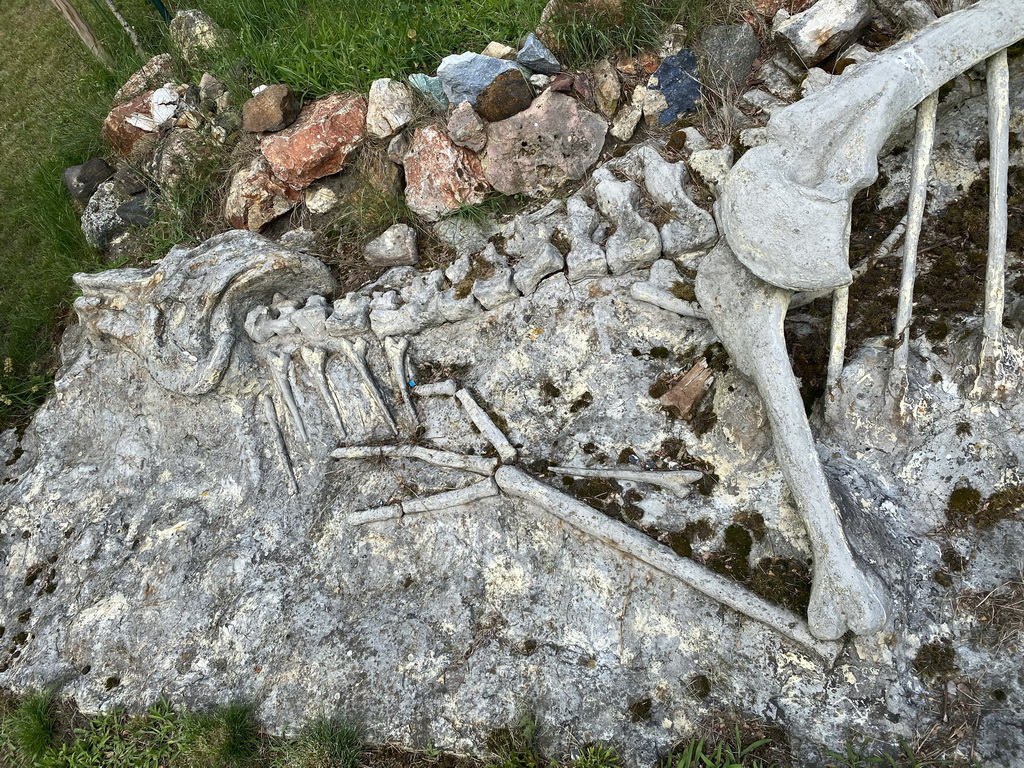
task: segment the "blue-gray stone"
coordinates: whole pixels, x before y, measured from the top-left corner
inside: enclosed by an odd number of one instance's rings
[[[701,85],[699,80],[697,59],[693,51],[684,48],[677,53],[664,59],[648,83],[648,90],[661,93],[669,106],[659,115],[658,122],[662,125],[668,125],[688,113],[696,110],[701,98]]]
[[[517,56],[517,60],[520,64],[534,72],[551,75],[561,71],[561,66],[554,54],[531,32]]]
[[[411,87],[418,93],[435,109],[441,111],[446,110],[448,105],[448,101],[442,88],[440,78],[436,77],[432,77],[421,73],[416,73],[409,76],[408,81]]]
[[[518,63],[470,52],[448,56],[443,59],[437,70],[437,75],[444,93],[450,103],[455,105],[468,100],[472,106],[476,107],[478,95],[500,75],[511,70],[518,69]]]

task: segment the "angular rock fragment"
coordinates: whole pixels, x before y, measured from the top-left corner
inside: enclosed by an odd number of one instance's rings
[[[238,171],[233,177],[225,204],[225,217],[229,226],[238,229],[247,229],[257,232],[269,222],[292,209],[301,200],[301,192],[282,182],[273,175],[265,158],[257,157],[248,168]]]
[[[760,43],[749,24],[734,25],[714,25],[707,28],[701,36],[701,44],[706,71],[708,75],[708,85],[723,94],[740,89],[751,71],[754,62],[760,53]]]
[[[487,138],[486,125],[467,100],[459,104],[453,111],[448,120],[448,132],[453,142],[457,145],[475,152],[482,150],[486,144]]]
[[[152,124],[151,101],[152,91],[146,91],[123,103],[116,105],[107,115],[101,129],[101,136],[116,154],[124,158],[132,158],[137,159],[155,146],[155,139],[151,137],[155,124],[149,130],[138,126],[140,116]]]
[[[456,105],[463,101],[469,101],[472,106],[476,107],[479,94],[500,76],[512,72],[518,73],[521,80],[526,84],[518,65],[514,62],[469,52],[461,54],[448,56],[443,59],[437,70],[437,76],[448,102]],[[508,82],[515,82],[510,78]]]
[[[690,156],[688,162],[690,169],[697,173],[706,183],[716,189],[723,182],[733,163],[733,152],[731,147],[724,147],[719,149],[709,149],[694,151]]]
[[[339,172],[353,150],[363,142],[366,124],[366,101],[360,94],[344,93],[326,97],[304,107],[295,122],[287,129],[267,136],[262,140],[261,150],[275,176],[282,181],[298,189],[305,188],[317,179]]]
[[[483,307],[489,310],[518,298],[520,295],[512,280],[512,271],[504,257],[498,254],[493,244],[489,244],[477,258],[482,266],[475,271],[483,274],[472,281],[472,294]]]
[[[197,168],[202,166],[216,154],[218,145],[212,142],[209,136],[188,128],[175,128],[168,133],[157,149],[149,166],[150,173],[162,189],[169,191]]]
[[[448,106],[448,101],[441,84],[440,78],[430,76],[420,73],[416,73],[409,76],[409,84],[428,104],[435,111],[443,112]]]
[[[780,10],[773,21],[773,28],[777,40],[789,46],[806,67],[812,67],[845,45],[853,42],[871,20],[871,8],[867,0],[820,0],[806,10],[791,17],[785,10]]]
[[[498,42],[492,41],[481,51],[481,55],[507,60],[515,60],[517,52],[514,48]]]
[[[365,245],[363,250],[365,259],[369,265],[377,267],[386,267],[407,265],[412,266],[419,262],[419,255],[416,243],[416,232],[412,227],[406,224],[399,223],[391,227],[379,236]]]
[[[413,94],[409,87],[399,81],[388,78],[383,78],[374,81],[371,85],[368,98],[366,124],[368,134],[372,137],[382,139],[387,138],[401,131],[413,118]]]
[[[644,111],[645,119],[649,125],[668,125],[685,115],[696,110],[702,95],[696,56],[690,49],[681,49],[678,53],[663,60],[648,82]]]
[[[411,147],[404,160],[406,183],[406,200],[411,210],[429,220],[433,221],[462,207],[481,203],[490,189],[482,171],[480,162],[472,152],[458,146],[437,126],[429,126],[415,131]]]
[[[631,95],[629,103],[621,108],[616,115],[610,129],[612,136],[621,141],[628,141],[633,135],[639,122],[643,115],[644,107],[647,97],[647,90],[645,86],[637,86]]]
[[[119,208],[130,200],[131,196],[114,181],[107,181],[100,184],[86,206],[80,221],[82,230],[89,245],[101,251],[107,251],[114,242],[130,225],[119,214]]]
[[[208,15],[199,10],[190,9],[179,11],[171,21],[169,27],[169,31],[172,42],[181,53],[185,60],[194,63],[202,54],[213,50],[223,45],[225,41],[225,33]]]
[[[145,92],[154,90],[164,84],[174,80],[174,64],[173,57],[169,54],[160,54],[153,57],[127,80],[116,93],[113,100],[114,105],[128,101]]]
[[[594,96],[597,107],[605,117],[611,119],[616,112],[621,94],[621,86],[617,72],[609,60],[605,58],[595,63],[591,70]]]
[[[530,33],[526,39],[516,58],[519,63],[531,71],[542,74],[552,75],[558,73],[561,69],[561,64],[554,55],[534,33]]]
[[[548,195],[567,182],[579,179],[596,163],[603,145],[607,124],[600,116],[581,109],[576,99],[548,90],[536,99],[529,109],[509,119],[488,125],[488,143],[481,159],[484,174],[491,185],[504,194]]]
[[[114,169],[103,158],[93,158],[85,163],[67,168],[63,174],[63,180],[73,199],[82,206],[86,205],[100,184],[109,179],[114,173]]]
[[[292,124],[298,117],[301,105],[300,100],[288,85],[279,83],[268,86],[243,104],[242,114],[243,128],[246,132],[259,133],[280,131]]]

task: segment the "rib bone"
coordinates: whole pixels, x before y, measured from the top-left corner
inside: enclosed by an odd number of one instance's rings
[[[265,417],[273,432],[276,446],[278,450],[282,466],[288,478],[290,490],[293,496],[298,494],[298,487],[291,461],[277,415],[273,400],[268,394],[264,393],[262,399]]]
[[[497,460],[492,458],[471,456],[417,446],[399,445],[395,446],[347,446],[336,449],[330,454],[334,459],[363,459],[380,457],[393,458],[413,458],[440,467],[467,471],[486,476],[492,475],[497,466]]]
[[[302,346],[299,350],[299,355],[305,364],[310,375],[342,439],[346,438],[346,433],[338,405],[326,373],[326,365],[327,353],[323,348]]]
[[[409,338],[389,336],[384,339],[384,351],[398,385],[402,400],[408,410],[412,415],[414,426],[416,421],[416,412],[409,393],[409,388],[406,359],[409,347]]]
[[[413,392],[419,397],[442,396],[452,397],[456,395],[457,385],[453,379],[446,379],[438,382],[423,384],[418,384],[413,388]]]
[[[356,368],[360,376],[365,392],[375,405],[394,435],[398,434],[397,425],[380,392],[365,359],[366,351],[366,342],[361,337],[354,342],[339,337],[337,344],[350,363]]]
[[[497,451],[503,462],[507,463],[515,460],[517,456],[516,450],[488,415],[476,402],[469,391],[465,389],[457,390],[456,397],[462,405],[471,421]]]
[[[987,60],[990,148],[990,196],[988,258],[986,274],[985,301],[982,341],[975,384],[971,393],[973,397],[990,396],[1006,392],[1003,367],[1002,330],[1005,296],[1005,267],[1007,236],[1007,184],[1009,157],[1009,80],[1007,54],[1004,50]]]
[[[686,498],[692,489],[691,484],[700,480],[703,476],[702,472],[690,471],[665,471],[661,472],[653,471],[648,472],[627,470],[604,469],[590,469],[567,467],[549,467],[552,473],[580,477],[594,477],[650,484],[664,488],[680,498]]]
[[[698,591],[727,606],[762,623],[810,650],[831,664],[840,650],[840,644],[818,640],[809,630],[807,624],[792,613],[758,598],[735,582],[711,572],[692,560],[679,557],[667,547],[655,541],[639,531],[629,528],[513,467],[503,466],[496,471],[495,479],[499,488],[509,495],[537,505],[569,525],[658,570],[689,585]]]
[[[291,368],[291,357],[286,353],[276,350],[267,350],[266,355],[267,366],[270,371],[275,384],[291,415],[297,435],[304,442],[308,442],[308,437],[303,419],[295,398],[289,376]]]

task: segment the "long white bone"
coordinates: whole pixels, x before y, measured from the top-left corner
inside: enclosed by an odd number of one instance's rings
[[[375,508],[356,511],[347,518],[348,524],[356,526],[393,519],[400,519],[406,524],[406,517],[426,513],[458,509],[474,502],[498,496],[499,490],[493,479],[488,478],[463,488]]]
[[[286,353],[276,350],[267,350],[265,356],[268,368],[276,386],[290,413],[297,434],[303,442],[308,442],[308,437],[303,418],[295,398],[290,380],[291,362],[291,356]]]
[[[393,458],[413,458],[439,467],[463,470],[486,476],[492,475],[497,466],[497,460],[493,458],[466,455],[418,446],[396,445],[398,446],[347,446],[336,449],[330,455],[335,459],[363,459],[380,457]]]
[[[412,391],[419,397],[430,397],[443,396],[454,397],[458,388],[456,382],[452,379],[447,379],[437,382],[422,384],[417,384]]]
[[[379,390],[365,359],[366,351],[366,341],[360,338],[353,342],[340,337],[336,342],[343,353],[359,374],[366,393],[385,420],[392,433],[397,436],[398,432],[396,423]]]
[[[841,648],[840,644],[821,641],[814,636],[805,622],[790,612],[757,597],[737,583],[708,570],[692,560],[679,557],[670,549],[638,531],[623,525],[569,496],[531,477],[517,468],[502,465],[496,472],[495,480],[499,488],[509,495],[535,504],[569,525],[658,570],[681,581],[717,601],[764,624],[808,649],[831,664]]]
[[[497,451],[503,462],[507,463],[516,460],[517,452],[506,437],[482,408],[476,402],[471,393],[465,389],[461,389],[456,392],[456,397],[462,405],[467,415],[480,432],[492,445]]]
[[[281,461],[282,466],[289,481],[289,488],[293,496],[297,495],[299,490],[293,467],[279,422],[273,400],[269,394],[264,393],[261,398],[265,417],[272,430]]]
[[[410,396],[408,379],[406,358],[410,343],[408,338],[390,336],[385,338],[383,344],[385,353],[395,379],[397,383],[402,400],[412,417],[414,426],[418,418]]]
[[[692,484],[700,480],[704,475],[700,472],[683,470],[679,471],[652,471],[648,472],[628,470],[608,469],[593,469],[566,467],[552,467],[548,468],[553,473],[578,477],[594,477],[650,484],[664,488],[680,498],[686,498],[692,490]]]
[[[989,59],[987,64],[988,106],[990,142],[990,189],[989,232],[982,341],[975,384],[971,394],[975,397],[1000,394],[1005,388],[1003,377],[1002,323],[1005,299],[1005,268],[1007,233],[1007,193],[1009,154],[1009,80],[1007,54],[1004,50]]]
[[[892,368],[890,372],[887,391],[890,405],[894,410],[894,417],[903,418],[908,384],[907,371],[909,358],[910,330],[913,302],[913,291],[916,274],[919,239],[924,217],[930,161],[934,140],[938,100],[938,92],[929,95],[920,105],[917,112],[915,142],[910,182],[910,191],[904,247],[904,255],[893,339],[894,347]]]
[[[346,437],[346,432],[338,404],[326,372],[327,352],[323,348],[304,346],[299,348],[299,356],[305,364],[310,375],[342,439]]]
[[[707,320],[706,314],[696,302],[685,301],[674,296],[669,292],[645,282],[637,282],[630,287],[630,294],[633,299],[649,303],[666,310],[685,317]]]

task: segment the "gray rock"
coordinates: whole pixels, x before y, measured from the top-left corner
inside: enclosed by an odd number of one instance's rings
[[[725,147],[718,149],[706,149],[692,152],[688,160],[688,164],[691,170],[698,174],[702,180],[714,189],[718,189],[725,179],[733,164],[733,152],[731,147]]]
[[[607,124],[600,116],[582,109],[577,100],[548,90],[536,99],[529,109],[508,119],[488,125],[488,144],[481,158],[484,175],[493,187],[504,194],[548,195],[567,182],[580,179],[597,160],[603,145]]]
[[[374,80],[370,88],[367,105],[366,130],[371,137],[382,139],[387,138],[399,132],[413,120],[413,93],[404,83],[388,78]]]
[[[445,57],[438,67],[437,75],[446,98],[449,103],[456,105],[467,100],[472,106],[476,107],[478,95],[500,75],[512,71],[519,72],[517,63],[469,52]]]
[[[106,251],[117,237],[125,232],[130,225],[118,215],[118,209],[132,198],[117,184],[111,180],[99,184],[81,216],[81,225],[84,236],[89,245],[101,251]]]
[[[211,141],[208,135],[189,128],[173,128],[164,136],[157,148],[148,166],[151,175],[163,190],[169,192],[177,185],[195,175],[196,169],[206,166],[219,151],[219,145]]]
[[[555,246],[541,241],[532,249],[516,264],[513,275],[513,282],[521,294],[528,295],[535,291],[541,280],[550,275],[561,271],[565,266],[564,258]]]
[[[485,277],[474,279],[472,286],[472,294],[479,303],[486,309],[490,310],[516,299],[521,295],[512,280],[512,270],[503,256],[499,255],[493,245],[489,244],[479,256],[480,261],[488,266],[490,274]]]
[[[845,45],[854,42],[861,32],[871,20],[871,8],[867,0],[820,0],[808,9],[791,17],[785,10],[780,10],[773,21],[773,30],[777,40],[789,46],[804,65],[810,67],[818,63]]]
[[[567,276],[570,283],[577,283],[584,279],[603,277],[608,274],[608,266],[604,251],[593,239],[599,223],[599,218],[596,212],[590,208],[582,197],[578,194],[570,197],[566,202],[566,222],[565,233],[571,244],[571,248],[566,257]]]
[[[448,106],[448,100],[443,89],[440,78],[430,76],[420,73],[416,73],[409,76],[408,80],[410,85],[434,111],[445,111]]]
[[[396,224],[364,246],[364,256],[368,264],[377,267],[388,266],[411,266],[419,263],[419,257],[416,241],[416,232],[412,227],[406,224]]]
[[[200,103],[212,111],[215,108],[219,108],[218,102],[227,91],[226,87],[215,77],[208,72],[204,72],[199,83],[199,89]]]
[[[152,203],[148,194],[144,193],[133,197],[117,207],[116,212],[117,217],[128,226],[143,227],[148,225],[153,220],[155,213]]]
[[[464,147],[474,152],[479,152],[486,146],[487,138],[486,126],[484,122],[468,102],[461,102],[452,112],[448,121],[448,128],[449,136],[456,145]]]
[[[369,312],[370,298],[349,292],[345,297],[335,300],[333,304],[333,313],[327,318],[326,327],[328,334],[341,337],[361,334],[369,329]]]
[[[310,251],[315,248],[318,236],[316,232],[305,227],[298,227],[284,233],[277,239],[282,246],[299,251]]]
[[[114,169],[103,158],[93,158],[85,163],[67,168],[62,175],[64,183],[75,202],[83,206],[87,204],[99,185],[110,178],[115,173]]]
[[[593,175],[596,182],[595,195],[599,209],[604,216],[613,222],[616,230],[608,239],[605,245],[605,256],[612,275],[620,275],[633,270],[650,266],[661,255],[661,239],[656,225],[643,219],[637,211],[640,200],[640,190],[633,181],[619,182],[609,172],[602,168]]]
[[[243,130],[254,133],[260,133],[281,131],[291,125],[298,117],[301,107],[301,101],[288,85],[279,83],[266,87],[243,104],[242,115],[242,124]]]
[[[437,222],[434,226],[434,232],[439,240],[455,252],[456,257],[460,259],[478,254],[486,248],[489,240],[499,230],[491,219],[475,220],[459,217],[451,217]]]
[[[753,66],[754,61],[760,54],[760,43],[751,27],[746,23],[735,25],[714,25],[707,28],[701,35],[701,45],[705,69],[709,77],[708,85],[714,88],[721,93],[733,93],[741,89]]]
[[[166,83],[174,80],[174,60],[170,54],[160,54],[153,57],[127,80],[114,96],[113,103],[115,105],[124,103],[148,91],[156,89]]]
[[[225,42],[225,33],[208,15],[199,10],[191,9],[178,11],[169,24],[169,31],[172,42],[187,62],[196,63],[202,55],[223,46]]]
[[[412,135],[410,131],[406,131],[397,135],[389,142],[387,150],[388,158],[397,165],[403,165],[405,156],[408,152],[412,144]]]
[[[757,78],[763,82],[765,88],[773,95],[786,101],[792,101],[800,97],[800,86],[807,73],[805,68],[789,54],[779,51],[765,62],[757,71]]]
[[[554,55],[540,40],[534,33],[530,33],[526,39],[516,58],[519,63],[531,71],[542,74],[551,75],[561,72],[561,65]]]
[[[616,114],[610,129],[612,136],[621,141],[630,141],[644,113],[644,107],[647,97],[647,90],[645,86],[637,86],[631,95],[629,103],[621,108]]]

